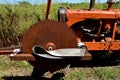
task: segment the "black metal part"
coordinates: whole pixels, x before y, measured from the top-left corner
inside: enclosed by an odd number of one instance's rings
[[[66,9],[67,8],[62,7],[60,7],[58,11],[58,20],[61,22],[66,22],[67,21],[66,12],[67,14]]]
[[[95,1],[96,0],[91,0],[90,3],[89,10],[93,10],[94,9]]]

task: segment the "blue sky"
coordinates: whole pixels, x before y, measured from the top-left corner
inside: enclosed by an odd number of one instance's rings
[[[8,3],[13,3],[11,4],[17,3],[21,1],[27,1],[31,3],[32,4],[38,3],[36,4],[43,3],[44,3],[48,0],[0,0],[0,3],[5,3],[3,4]],[[52,0],[52,2],[67,2],[72,3],[83,2],[90,1],[88,0]],[[96,0],[96,2],[103,2],[101,3],[108,1],[106,0]]]

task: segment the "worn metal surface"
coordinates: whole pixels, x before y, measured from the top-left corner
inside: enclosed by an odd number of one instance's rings
[[[85,51],[88,51],[86,49],[80,48],[68,48],[53,50],[46,50],[40,46],[39,45],[35,45],[32,49],[34,54],[35,54],[39,56],[48,54],[49,55],[53,56],[54,57],[60,57],[65,58],[70,57],[68,58],[73,57],[81,57],[85,55]]]
[[[10,46],[12,47],[8,47],[0,48],[0,55],[4,55],[13,53],[15,50],[16,49],[21,49],[23,47],[21,46]]]
[[[89,10],[93,10],[94,9],[95,1],[97,0],[90,0],[90,3]]]
[[[46,12],[45,19],[48,19],[49,13],[50,12],[51,0],[48,0],[47,5]]]
[[[47,43],[53,43],[56,47],[56,49],[69,48],[75,48],[77,44],[75,36],[73,32],[63,23],[55,21],[46,20],[44,21],[38,22],[32,26],[30,28],[27,32],[26,30],[25,36],[24,34],[22,45],[23,47],[23,52],[26,53],[31,54],[32,52],[32,47],[35,45],[39,45],[46,49],[49,49],[45,46],[49,44]]]
[[[10,49],[6,50],[0,50],[0,55],[4,55],[13,53],[13,49]]]
[[[120,9],[116,9],[106,10],[94,10],[90,11],[86,10],[75,10],[67,9],[67,13],[66,11],[67,15],[66,13],[67,18],[68,22],[67,20],[67,25],[70,26],[71,26],[75,23],[81,21],[82,21],[89,18],[90,20],[90,18],[93,19],[119,19],[120,17]]]
[[[26,53],[18,54],[14,54],[14,53],[10,55],[10,59],[12,60],[16,60],[20,61],[21,60],[32,61],[36,61],[37,59],[34,55],[30,54],[24,54]],[[92,55],[90,53],[86,52],[85,51],[85,56],[84,56],[78,59],[85,61],[87,60],[89,60],[87,61],[92,60]],[[45,55],[44,58],[46,58],[49,60],[50,59],[52,58],[53,59],[51,60],[55,60],[59,59],[54,57],[54,59],[53,58],[53,56],[51,57],[50,55],[50,58],[48,59],[48,56],[49,55]],[[59,56],[60,61],[61,59],[65,60],[62,58],[60,58]],[[41,55],[41,60],[43,58]],[[77,56],[76,58],[78,58]],[[40,58],[40,57],[39,56],[39,58]],[[73,60],[74,60],[74,59],[73,58]],[[57,61],[56,62],[57,64]],[[41,65],[40,64],[40,66],[41,66]],[[43,65],[42,64],[42,66],[43,66]]]
[[[22,60],[31,61],[35,61],[36,60],[35,56],[34,56],[31,54],[16,54],[12,53],[10,56],[10,59],[13,60],[18,60],[18,61]]]

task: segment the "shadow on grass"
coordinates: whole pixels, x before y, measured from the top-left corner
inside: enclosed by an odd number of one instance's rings
[[[29,76],[9,76],[11,77],[6,76],[4,77],[2,77],[2,79],[7,80],[31,80],[33,79]]]
[[[4,80],[63,80],[63,77],[66,76],[62,73],[58,73],[54,74],[51,78],[41,77],[40,76],[38,77],[30,75],[32,76],[6,76],[1,78]],[[38,75],[37,74],[37,76],[38,76]]]

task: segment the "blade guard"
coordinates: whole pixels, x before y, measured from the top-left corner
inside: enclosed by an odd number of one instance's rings
[[[36,45],[32,48],[33,54],[34,54],[41,57],[55,59],[61,59],[75,57],[81,57],[85,56],[85,52],[88,51],[84,48],[67,48],[63,49],[51,50],[50,51],[46,50],[42,47],[38,45]]]

